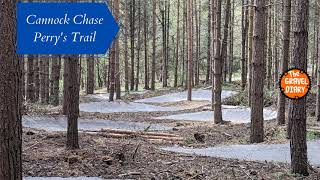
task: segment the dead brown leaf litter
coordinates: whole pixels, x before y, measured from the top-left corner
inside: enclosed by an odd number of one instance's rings
[[[50,133],[35,131],[34,135],[27,135],[24,132],[23,149],[23,164],[25,176],[59,176],[63,177],[72,176],[100,176],[106,178],[123,178],[146,179],[251,179],[276,179],[281,176],[291,179],[288,173],[289,165],[278,163],[254,162],[250,162],[218,158],[204,157],[166,152],[159,150],[159,146],[172,145],[167,143],[160,144],[143,140],[138,138],[121,139],[107,138],[100,136],[84,134],[80,134],[80,140],[81,150],[69,151],[65,149],[65,134],[61,133]]]
[[[307,178],[301,178],[292,176],[289,172],[290,167],[286,164],[265,162],[251,162],[227,159],[207,157],[202,157],[161,151],[160,147],[176,145],[194,147],[205,147],[229,144],[248,144],[248,140],[250,129],[249,124],[236,124],[226,123],[222,125],[218,125],[208,122],[165,121],[151,119],[155,117],[190,112],[198,112],[204,110],[207,106],[194,107],[194,105],[184,102],[176,103],[159,104],[163,106],[173,106],[177,105],[186,106],[191,106],[191,110],[186,110],[174,112],[167,112],[113,113],[109,114],[93,113],[81,113],[81,116],[91,118],[99,118],[113,120],[120,120],[137,121],[159,123],[174,126],[173,130],[158,133],[167,133],[172,134],[177,137],[183,137],[183,141],[171,141],[152,139],[144,137],[140,135],[133,135],[121,137],[111,137],[103,132],[98,132],[94,134],[80,133],[80,143],[81,149],[76,151],[69,151],[65,149],[65,133],[51,133],[30,129],[24,129],[23,140],[23,160],[24,176],[58,176],[62,177],[75,176],[99,176],[107,178],[160,179],[319,179],[320,177],[313,171],[314,174]],[[265,143],[283,143],[288,142],[285,136],[285,127],[278,127],[275,121],[265,122]],[[29,115],[39,115],[57,114],[61,113],[61,108],[53,108],[49,106],[37,106],[26,107]],[[319,125],[310,119],[309,126],[314,128]]]

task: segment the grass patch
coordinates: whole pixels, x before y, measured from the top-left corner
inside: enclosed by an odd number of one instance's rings
[[[307,134],[307,140],[311,141],[314,140],[320,139],[320,132],[312,131],[308,131]]]

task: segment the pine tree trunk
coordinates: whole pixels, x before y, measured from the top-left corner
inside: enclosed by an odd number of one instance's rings
[[[193,0],[194,2],[194,7],[195,17],[194,15],[195,23],[195,33],[194,33],[196,40],[195,52],[194,67],[193,72],[194,70],[194,82],[195,86],[198,86],[199,84],[199,76],[198,72],[199,62],[199,53],[198,48],[200,43],[198,38],[199,34],[199,23],[198,12],[199,14],[198,6],[198,2],[197,0]]]
[[[35,93],[34,97],[35,102],[39,101],[40,95],[40,70],[39,66],[40,68],[39,59],[39,55],[34,55],[35,60],[34,63],[34,75],[35,89]]]
[[[281,63],[280,72],[283,73],[288,70],[288,64],[290,56],[290,32],[291,12],[291,0],[284,0],[283,3],[284,3],[283,20],[282,25],[283,37],[283,41],[282,45],[283,49],[283,54]],[[279,92],[278,99],[278,108],[277,119],[278,125],[284,125],[286,121],[285,120],[285,119],[286,100],[282,93]]]
[[[235,5],[235,0],[232,0],[232,5],[231,20],[230,31],[230,35],[229,40],[230,38],[229,45],[229,61],[228,70],[229,80],[228,80],[230,84],[232,82],[233,72],[233,60],[234,56],[233,55],[234,51],[233,46],[234,48],[234,21],[235,17],[234,19]]]
[[[153,0],[153,6],[152,10],[153,14],[152,27],[153,25],[152,32],[153,36],[152,45],[152,69],[151,86],[151,90],[155,90],[155,86],[156,70],[156,47],[157,25],[156,8],[157,4],[157,0]]]
[[[166,49],[165,68],[164,75],[165,77],[163,83],[163,87],[168,87],[169,71],[169,67],[167,66],[169,66],[168,62],[169,64],[169,59],[170,55],[169,57],[170,51],[169,45],[170,39],[170,2],[172,1],[166,1],[167,5],[166,12],[167,12],[166,19],[166,34],[167,32],[166,37]]]
[[[128,92],[129,92],[129,62],[128,45],[129,28],[129,19],[128,15],[129,7],[129,2],[127,1],[125,1],[125,27],[124,42],[125,60],[124,58],[125,72],[125,80],[124,78],[125,84],[125,91]]]
[[[130,21],[131,39],[131,71],[130,90],[132,91],[134,90],[135,80],[135,75],[134,70],[135,66],[134,62],[135,54],[135,42],[134,44],[135,38],[135,13],[135,0],[132,0],[131,3],[131,8],[130,13],[131,11]]]
[[[248,24],[249,26],[248,19],[248,7],[246,7],[248,4],[248,0],[242,0],[242,6],[243,4],[242,11],[242,41],[241,61],[241,85],[242,91],[246,89],[245,88],[247,83],[247,63],[248,65],[247,58],[247,51],[248,33]]]
[[[193,5],[192,0],[188,0],[187,9],[187,23],[188,41],[188,79],[187,84],[188,94],[188,98],[187,96],[188,101],[191,101],[192,99],[192,87],[193,71],[192,73],[193,67],[193,26],[192,20],[193,18]]]
[[[68,92],[68,78],[69,74],[68,67],[68,62],[67,62],[68,60],[66,56],[64,56],[64,65],[63,82],[63,115],[67,115],[68,111],[68,95],[69,97]]]
[[[40,102],[43,104],[45,104],[46,100],[45,99],[46,94],[45,90],[46,86],[46,79],[45,72],[46,74],[45,67],[45,56],[41,55],[39,56],[40,76]]]
[[[185,85],[188,83],[185,83],[187,78],[187,61],[186,63],[187,59],[186,40],[187,38],[186,39],[187,19],[187,8],[186,10],[187,5],[187,1],[183,1],[183,17],[182,22],[183,20],[182,31],[183,29],[182,36],[182,58],[181,65],[182,63],[181,74],[181,85],[182,87],[186,87]]]
[[[116,98],[117,100],[121,99],[121,90],[120,73],[120,52],[119,41],[119,37],[117,37],[114,42],[115,44],[115,86]],[[114,12],[116,21],[119,22],[120,10],[120,5],[119,0],[114,0]]]
[[[316,17],[319,17],[319,7],[316,5],[315,7],[314,14],[314,32],[313,39],[314,37],[313,42],[312,64],[312,74],[311,72],[312,77],[312,81],[314,84],[317,80],[317,71],[316,73],[317,67],[317,62],[316,64],[318,57],[318,41],[319,23],[319,19]],[[315,5],[316,3],[317,4],[317,0],[315,0]]]
[[[52,57],[52,61],[51,78],[51,104],[55,106],[58,106],[59,104],[59,93],[60,79],[61,61],[61,55],[53,55]]]
[[[138,30],[137,34],[138,32],[137,39],[138,42],[137,47],[138,45],[137,50],[137,63],[136,72],[135,87],[135,91],[138,91],[139,89],[140,80],[139,82],[140,72],[140,63],[141,47],[141,0],[138,0]]]
[[[211,86],[212,84],[211,93],[212,94],[211,101],[211,107],[213,111],[214,109],[214,93],[215,95],[214,88],[214,75],[215,69],[214,71],[215,53],[216,46],[215,48],[216,42],[216,22],[217,24],[216,18],[217,4],[217,0],[211,0],[211,15],[212,13],[211,22],[211,57]]]
[[[179,55],[179,50],[180,34],[180,0],[178,0],[177,11],[177,32],[176,53],[175,68],[174,87],[177,87],[178,85],[178,68],[180,53]]]
[[[212,14],[211,6],[212,0],[208,0],[208,36],[207,34],[208,39],[207,44],[208,42],[207,47],[207,56],[206,73],[206,84],[209,84],[210,80],[211,70],[211,40],[212,36],[211,38],[211,20],[212,16],[211,12]]]
[[[271,5],[268,9],[268,53],[267,70],[267,75],[266,79],[267,83],[267,88],[270,90],[272,83],[271,85],[272,77],[272,56],[273,58],[272,49],[272,14],[272,7]],[[271,0],[269,0],[269,4],[271,4],[274,2]]]
[[[223,81],[226,82],[227,74],[227,68],[228,70],[227,63],[227,57],[228,41],[229,29],[231,6],[231,0],[227,0],[226,4],[224,20],[225,20],[224,25],[224,31],[222,44],[221,51],[221,63],[223,67],[224,70],[223,75]],[[220,97],[221,95],[221,94],[219,95]],[[220,100],[221,102],[221,97]],[[215,94],[217,95],[219,94]]]
[[[95,73],[94,67],[95,63],[94,59],[94,55],[88,55],[87,58],[87,86],[86,90],[87,92],[85,93],[90,94],[94,94],[95,79],[95,75],[94,71]]]
[[[35,97],[34,97],[35,95],[34,78],[35,80],[34,75],[34,55],[28,55],[27,58],[28,63],[27,64],[27,90],[26,99],[31,102],[35,102]]]
[[[109,63],[110,69],[110,88],[109,97],[109,101],[114,101],[115,87],[115,56],[116,52],[115,47],[115,42],[114,42],[111,48],[110,55],[111,56],[110,59],[110,65]]]
[[[306,98],[298,100],[290,100],[289,119],[292,125],[290,146],[291,152],[291,163],[292,173],[306,175],[308,175],[308,164],[306,134]],[[308,16],[309,0],[295,0],[293,6],[295,6],[293,13],[293,35],[294,33],[293,42],[293,46],[292,67],[298,68],[307,71],[308,47]]]
[[[148,52],[148,28],[147,5],[147,0],[144,0],[144,59],[145,57],[144,64],[144,89],[148,90],[149,88],[149,69]]]
[[[255,99],[251,103],[251,130],[250,143],[259,143],[264,141],[264,122],[263,111],[264,105],[263,98],[264,80],[265,66],[264,68],[265,50],[265,41],[266,19],[265,7],[266,3],[265,0],[255,0],[255,4],[254,11],[255,15],[254,17],[253,40],[253,61],[252,78],[253,76],[252,83],[252,99]]]
[[[71,55],[66,58],[67,67],[66,70],[69,72],[73,72],[67,75],[67,91],[68,91],[66,100],[67,102],[67,116],[68,120],[67,137],[67,149],[79,149],[78,130],[79,105],[79,95],[80,87],[79,80],[80,82],[79,75],[79,56],[77,55]]]
[[[274,20],[274,39],[274,51],[273,49],[274,57],[274,76],[273,78],[274,86],[276,86],[278,85],[279,75],[279,49],[278,51],[279,45],[279,36],[278,17],[278,13],[275,13]],[[274,12],[279,12],[277,3],[275,3],[274,8]]]
[[[215,35],[215,47],[214,68],[214,82],[213,86],[214,92],[213,98],[214,97],[213,105],[214,111],[214,123],[218,124],[223,122],[222,121],[222,111],[221,104],[222,74],[222,67],[221,46],[221,10],[222,2],[218,0],[219,1],[216,1],[216,13],[215,17],[216,22],[216,26],[213,26],[216,28]]]
[[[317,45],[317,53],[318,51],[317,60],[317,64],[318,62],[317,69],[317,89],[316,106],[316,118],[319,123],[320,119],[320,45]],[[318,23],[318,30],[317,37],[317,41],[320,42],[320,32],[319,34],[320,23]],[[318,19],[320,16],[320,9],[319,5],[317,9],[318,13]],[[315,1],[320,5],[320,0]]]
[[[250,1],[249,14],[249,21],[248,38],[248,88],[247,86],[248,92],[248,104],[251,108],[251,98],[252,80],[252,74],[253,50],[253,21],[254,15],[253,8],[254,0],[248,0]]]
[[[0,8],[0,63],[0,102],[1,106],[0,117],[0,180],[22,180],[22,125],[21,118],[22,96],[22,66],[22,62],[19,58],[16,53],[16,1],[2,1]]]
[[[45,92],[45,102],[43,103],[48,104],[49,104],[50,94],[49,95],[50,91],[49,93],[50,85],[50,79],[49,75],[50,69],[50,62],[51,60],[49,55],[44,56],[45,60],[44,58],[45,70],[44,68],[45,82],[44,80],[45,84],[44,90]]]

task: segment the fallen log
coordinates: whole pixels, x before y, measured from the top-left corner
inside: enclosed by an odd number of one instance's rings
[[[184,141],[184,139],[180,137],[173,137],[157,136],[143,135],[139,134],[133,135],[135,134],[124,134],[108,133],[101,133],[97,134],[100,135],[104,137],[111,138],[126,138],[139,137],[150,140],[156,140],[173,141]]]
[[[83,132],[90,133],[96,133],[104,137],[111,138],[126,138],[139,137],[151,140],[155,140],[174,141],[184,141],[184,138],[181,137],[177,135],[170,134],[164,133],[146,132],[137,132],[125,130],[124,130],[105,129],[104,129],[100,131],[85,131]]]
[[[82,132],[93,133],[102,133],[100,132],[107,133],[123,134],[130,135],[135,135],[139,134],[144,135],[156,136],[173,137],[180,137],[178,136],[173,134],[163,133],[148,132],[140,131],[133,131],[125,130],[109,129],[101,129],[101,131],[84,131]]]

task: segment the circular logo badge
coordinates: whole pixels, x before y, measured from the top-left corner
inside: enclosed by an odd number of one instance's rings
[[[280,89],[283,94],[288,98],[293,99],[299,99],[303,98],[307,95],[310,90],[311,86],[311,82],[310,78],[307,73],[300,69],[292,69],[290,70],[289,70],[282,75],[280,81]]]

